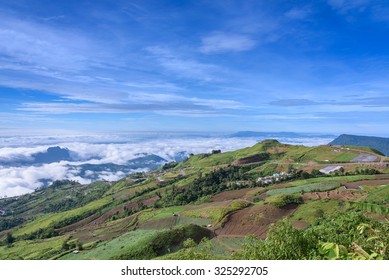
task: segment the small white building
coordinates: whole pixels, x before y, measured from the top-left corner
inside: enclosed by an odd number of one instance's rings
[[[321,173],[326,174],[331,174],[329,173],[334,172],[341,169],[342,168],[344,167],[342,166],[328,166],[324,168],[319,170]]]

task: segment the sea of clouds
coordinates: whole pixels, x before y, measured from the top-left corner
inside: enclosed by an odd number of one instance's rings
[[[58,136],[44,137],[0,137],[0,197],[9,196],[15,196],[32,192],[50,182],[63,179],[75,180],[83,184],[91,183],[91,179],[80,176],[80,171],[77,166],[83,164],[102,164],[107,163],[124,164],[129,160],[136,158],[143,154],[153,154],[161,157],[169,161],[173,161],[177,153],[183,152],[197,154],[219,149],[223,151],[231,151],[253,145],[264,138],[256,137],[244,137],[240,138],[217,135],[179,135],[173,134],[169,135],[148,134],[144,135],[116,135],[70,136],[62,137]],[[46,152],[48,147],[58,146],[69,149],[71,153],[72,161],[63,161],[39,165],[17,165],[19,161],[27,162],[33,159],[32,155],[41,152]],[[329,143],[334,138],[316,136],[302,137],[278,138],[279,142],[311,146]],[[102,171],[95,177],[99,180],[115,181],[129,174],[121,171],[110,172]],[[136,169],[131,172],[148,171],[144,169]]]

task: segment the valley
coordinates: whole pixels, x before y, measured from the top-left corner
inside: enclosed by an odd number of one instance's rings
[[[162,168],[149,172],[137,172],[115,182],[100,181],[85,185],[70,180],[56,181],[49,187],[39,189],[32,193],[0,200],[0,259],[245,259],[324,259],[334,257],[322,248],[323,244],[332,244],[345,247],[347,254],[337,254],[338,259],[368,257],[351,248],[352,243],[359,244],[370,258],[388,258],[389,178],[389,159],[375,150],[363,147],[326,145],[311,147],[283,144],[275,140],[264,140],[251,147],[229,152],[215,150],[210,153],[192,155],[184,161],[166,163]],[[283,233],[286,241],[285,252],[271,247]],[[297,244],[305,249],[295,253],[290,249]],[[360,225],[367,225],[362,232]]]

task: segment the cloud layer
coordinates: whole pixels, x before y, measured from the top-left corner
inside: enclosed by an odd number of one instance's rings
[[[125,137],[121,137],[115,138],[116,142],[108,143],[99,143],[87,142],[85,138],[74,136],[73,140],[77,139],[82,141],[75,142],[59,143],[60,138],[41,138],[35,139],[38,146],[32,147],[21,146],[17,147],[6,147],[0,148],[0,159],[4,162],[30,158],[34,153],[46,151],[49,146],[58,145],[71,151],[74,161],[70,162],[64,161],[36,166],[8,166],[5,164],[0,169],[0,196],[14,196],[34,191],[35,189],[44,185],[42,180],[51,181],[63,179],[75,180],[84,184],[92,181],[88,178],[80,176],[80,170],[77,166],[88,163],[91,164],[102,164],[107,163],[124,164],[129,160],[139,157],[142,154],[152,154],[157,155],[169,161],[173,160],[177,153],[184,152],[197,154],[198,153],[210,152],[214,149],[220,149],[223,151],[229,151],[253,145],[260,139],[258,137],[244,138],[214,137],[174,137],[141,139],[140,137],[134,138],[132,142],[120,143]],[[331,139],[320,137],[308,137],[306,138],[282,138],[281,141],[288,143],[310,145],[314,145],[328,143]],[[110,181],[117,180],[126,175],[123,171],[105,171],[97,172],[89,169],[85,175],[93,175],[100,180],[106,180]],[[14,138],[14,142],[18,142],[23,145],[27,139],[19,138]],[[100,142],[103,138],[107,142],[107,137],[101,136]],[[46,145],[38,144],[47,141]],[[0,143],[4,139],[0,137]],[[144,170],[133,170],[136,171],[146,171]]]

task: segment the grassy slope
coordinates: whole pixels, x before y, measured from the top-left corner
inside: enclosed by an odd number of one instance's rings
[[[47,228],[67,219],[108,206],[107,211],[111,207],[116,207],[132,201],[137,201],[155,196],[157,192],[163,193],[173,187],[184,188],[197,177],[198,172],[207,173],[214,169],[234,163],[236,160],[265,152],[270,154],[270,159],[268,163],[262,166],[252,166],[252,170],[247,171],[252,174],[265,170],[270,174],[276,170],[277,166],[276,160],[282,163],[284,169],[289,161],[296,166],[294,162],[306,163],[312,161],[321,162],[326,160],[333,161],[348,161],[358,154],[353,151],[343,150],[335,152],[333,147],[326,146],[312,147],[296,146],[281,144],[275,141],[264,141],[253,146],[236,151],[206,156],[198,155],[193,156],[173,169],[165,172],[158,171],[148,174],[146,180],[142,182],[124,179],[113,184],[105,193],[103,198],[78,208],[63,212],[41,215],[40,217],[36,215],[47,201],[53,201],[59,197],[68,196],[75,192],[75,188],[67,185],[63,189],[53,190],[48,190],[45,194],[37,192],[25,198],[30,213],[35,211],[34,220],[12,232],[15,237],[32,233],[41,228]],[[138,226],[147,223],[152,223],[171,218],[173,213],[180,213],[180,217],[175,224],[183,224],[196,223],[202,225],[210,223],[220,223],[227,214],[237,211],[249,205],[247,201],[237,200],[226,204],[220,203],[209,203],[198,205],[191,205],[144,211],[136,214]],[[144,245],[141,237],[152,235],[153,230],[143,230],[138,229],[124,234],[112,240],[107,239],[101,243],[94,249],[78,255],[70,254],[63,258],[99,258],[106,259],[140,247]],[[31,241],[17,241],[12,248],[0,247],[0,259],[7,258],[37,258],[41,257],[48,258],[56,254],[64,240],[65,236],[48,239]],[[302,180],[269,186],[265,189],[253,189],[251,197],[255,197],[259,193],[267,190],[270,195],[285,187],[288,193],[293,187],[322,182],[332,182],[341,183],[366,179],[373,179],[375,175],[355,175],[357,176],[325,177]],[[311,223],[316,219],[317,209],[322,209],[325,216],[342,207],[337,201],[318,201],[309,201],[298,208],[292,216],[292,220],[304,220]],[[98,226],[93,232],[108,234],[113,225],[119,231],[128,227],[129,220],[124,218],[116,221],[108,221]],[[367,202],[380,203],[388,202],[379,198],[387,197],[388,187],[382,187],[368,188]],[[169,180],[174,180],[174,183],[157,184],[156,176]],[[182,168],[186,176],[180,175]],[[86,190],[89,186],[83,186],[82,191]],[[34,244],[38,245],[33,253]],[[84,231],[89,234],[89,228]],[[22,247],[28,248],[23,252]]]
[[[100,199],[90,203],[82,207],[75,209],[63,212],[52,214],[47,214],[33,221],[28,223],[22,227],[14,231],[13,235],[16,237],[33,233],[40,229],[45,229],[49,227],[54,226],[59,223],[68,219],[76,217],[84,214],[90,212],[96,211],[107,205],[113,201],[109,196],[104,198]]]

